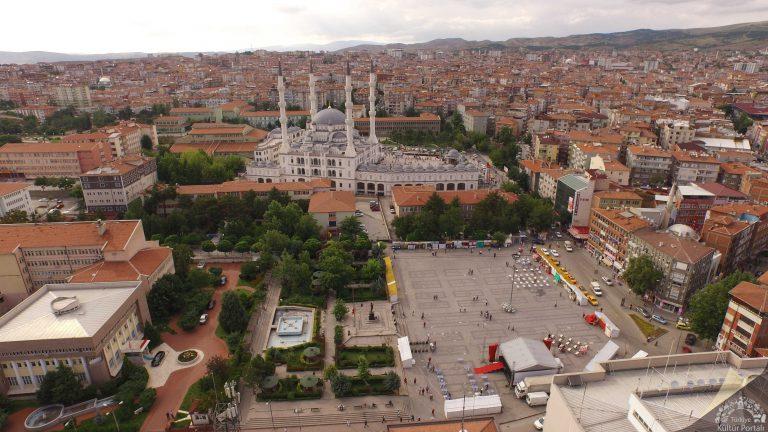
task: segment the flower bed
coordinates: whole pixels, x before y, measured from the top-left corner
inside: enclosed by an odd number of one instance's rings
[[[256,398],[261,401],[282,401],[289,400],[312,399],[317,399],[321,398],[322,392],[322,386],[318,386],[310,389],[306,389],[302,388],[299,382],[300,380],[295,376],[280,379],[277,388],[272,391],[261,391]]]
[[[186,350],[182,352],[177,356],[177,361],[180,363],[185,364],[193,362],[198,358],[198,353],[194,350]]]
[[[286,364],[288,372],[312,370],[322,370],[324,364],[323,359],[323,347],[320,343],[311,342],[298,345],[288,348],[269,348],[266,353],[265,358],[277,364]],[[304,350],[309,347],[317,347],[320,351],[320,355],[313,361],[307,358],[303,354]]]
[[[388,346],[351,346],[337,349],[336,356],[336,364],[339,369],[349,369],[357,367],[359,357],[365,357],[370,367],[381,367],[394,366],[395,363],[394,352],[392,348]]]

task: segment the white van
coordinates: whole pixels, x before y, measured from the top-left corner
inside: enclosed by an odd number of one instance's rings
[[[601,287],[599,283],[595,281],[592,281],[591,284],[591,288],[595,295],[598,296],[602,296],[602,292]]]
[[[573,250],[573,249],[572,245],[570,241],[565,241],[564,243],[564,247],[567,252],[572,252]]]
[[[527,404],[532,407],[537,406],[546,405],[550,396],[545,392],[533,392],[527,394],[525,398]]]

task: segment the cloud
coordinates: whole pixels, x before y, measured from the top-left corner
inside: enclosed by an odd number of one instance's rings
[[[200,51],[233,50],[255,47],[312,43],[323,44],[340,40],[369,40],[383,42],[419,42],[438,38],[457,37],[474,40],[504,40],[515,37],[562,36],[584,33],[601,33],[646,28],[658,29],[714,26],[768,19],[768,2],[761,0],[726,2],[719,0],[440,0],[326,0],[319,2],[312,0],[232,0],[224,7],[209,8],[204,5],[176,0],[134,0],[128,9],[119,3],[79,0],[76,11],[69,3],[56,0],[39,0],[35,2],[9,2],[3,6],[4,16],[9,17],[0,28],[0,51],[44,50],[65,52],[168,51]]]

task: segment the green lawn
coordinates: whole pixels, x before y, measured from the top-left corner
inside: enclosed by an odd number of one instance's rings
[[[634,321],[637,326],[646,337],[650,337],[657,338],[667,333],[667,330],[661,327],[658,327],[645,320],[645,319],[636,314],[629,314],[630,318]]]
[[[272,391],[263,391],[258,394],[257,399],[261,401],[280,401],[302,399],[320,399],[322,395],[322,386],[312,389],[302,389],[299,385],[299,380],[296,376],[289,377],[280,379],[277,388]]]
[[[191,407],[194,402],[202,397],[203,397],[204,393],[201,387],[200,380],[198,380],[190,386],[185,395],[180,407],[181,410],[188,411]]]
[[[367,359],[370,367],[377,367],[394,366],[395,361],[393,349],[388,346],[353,346],[349,347],[338,347],[336,354],[336,364],[339,369],[351,369],[357,367],[359,357],[363,356]]]

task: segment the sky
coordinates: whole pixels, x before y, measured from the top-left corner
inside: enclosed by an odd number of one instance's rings
[[[189,0],[133,0],[126,2],[82,0],[54,0],[14,1],[6,0],[2,7],[4,18],[0,31],[0,51],[51,51],[69,53],[219,51],[230,51],[264,47],[327,43],[344,40],[411,43],[449,37],[459,37],[470,40],[503,40],[513,37],[564,36],[574,34],[626,31],[641,28],[659,29],[705,27],[768,20],[768,0],[374,0],[231,0],[224,2]]]

